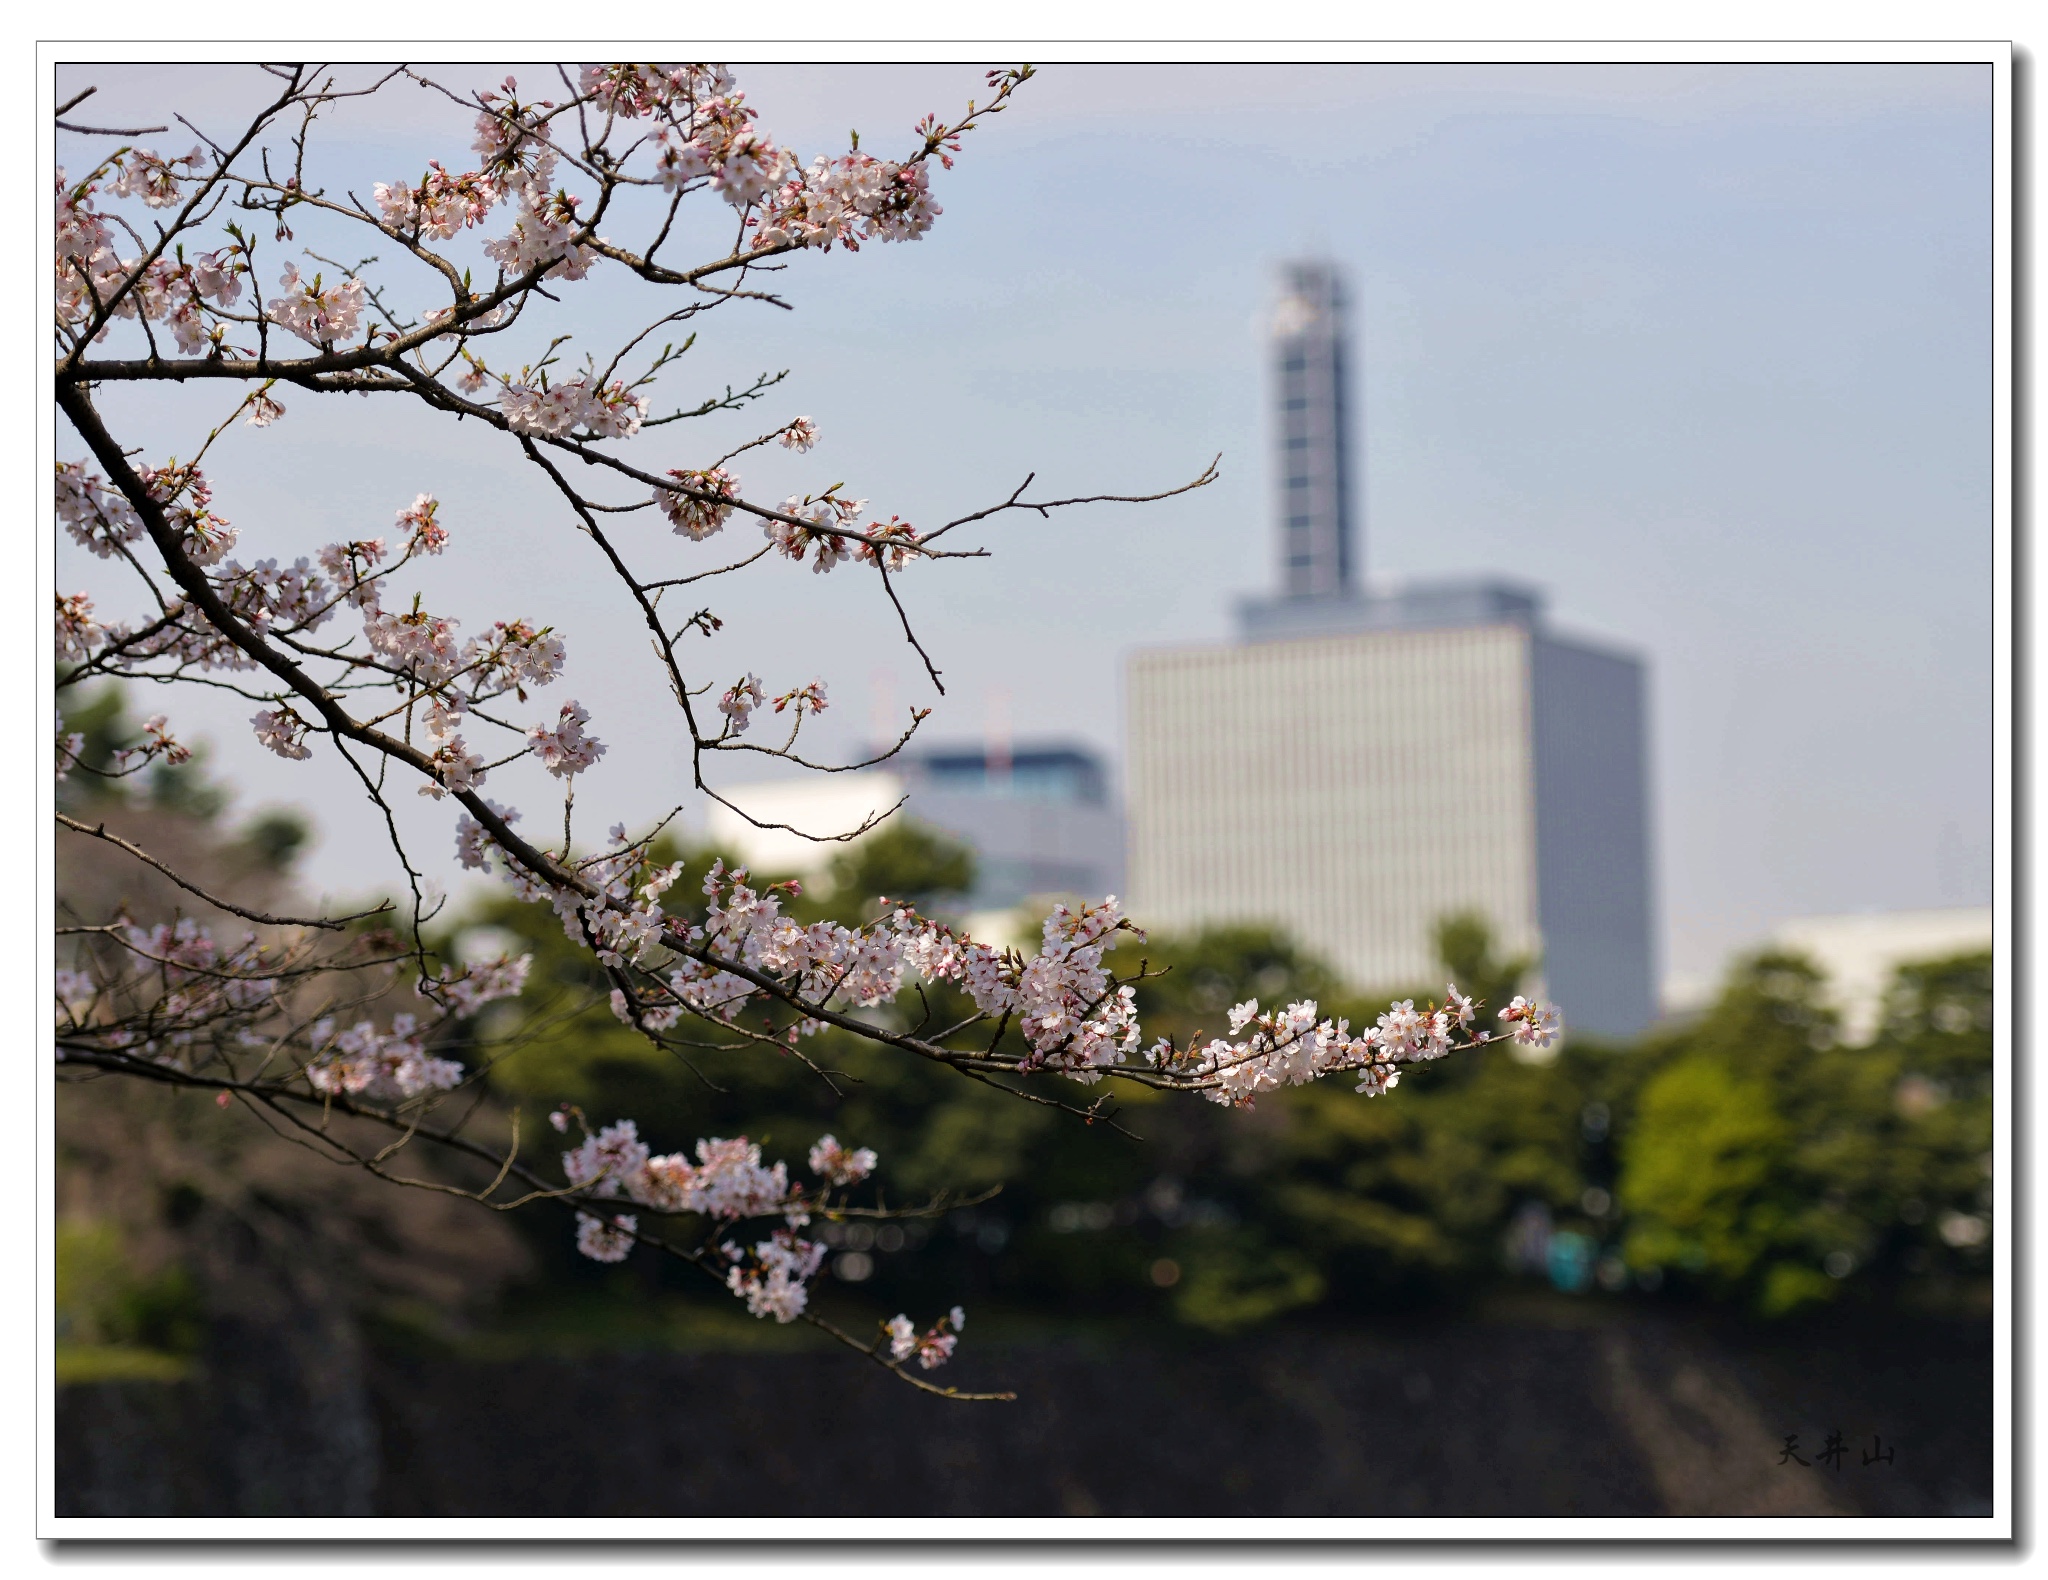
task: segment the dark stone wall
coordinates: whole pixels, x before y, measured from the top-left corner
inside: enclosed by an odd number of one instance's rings
[[[370,1350],[323,1371],[256,1334],[215,1350],[203,1376],[181,1384],[99,1384],[62,1389],[58,1409],[59,1514],[293,1514],[491,1517],[1090,1516],[1600,1516],[1660,1514],[1929,1515],[1989,1513],[1991,1420],[1989,1331],[1981,1325],[1881,1339],[1736,1340],[1636,1316],[1580,1328],[1469,1322],[1385,1335],[1278,1331],[1227,1344],[1162,1344],[1121,1351],[1067,1345],[973,1351],[941,1375],[963,1387],[1014,1387],[1017,1404],[961,1404],[920,1394],[845,1353],[777,1355],[701,1353],[481,1362]],[[1840,1469],[1778,1463],[1782,1434],[1796,1431],[1809,1461],[1838,1427],[1853,1447]],[[1892,1466],[1857,1463],[1874,1430],[1896,1449]]]

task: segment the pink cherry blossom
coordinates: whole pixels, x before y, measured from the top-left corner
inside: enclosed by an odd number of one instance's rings
[[[311,756],[310,748],[303,743],[309,725],[287,706],[279,709],[259,711],[252,719],[258,742],[281,757],[294,760],[303,760]]]
[[[585,734],[583,727],[591,715],[577,703],[572,701],[562,707],[557,725],[552,729],[536,725],[527,732],[527,738],[536,756],[552,775],[567,778],[586,769],[605,753],[606,747],[595,738]]]
[[[739,479],[721,468],[699,471],[671,470],[668,475],[676,479],[681,488],[655,490],[654,499],[677,533],[700,542],[720,530],[733,511],[730,502],[739,497]]]
[[[295,264],[287,264],[279,283],[281,293],[266,304],[266,316],[281,327],[315,345],[336,344],[352,339],[358,328],[365,299],[364,282],[352,276],[330,286],[323,284],[324,276],[317,274],[310,283],[302,279]]]

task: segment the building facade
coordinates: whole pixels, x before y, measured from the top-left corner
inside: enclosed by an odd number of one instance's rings
[[[1505,949],[1541,954],[1543,991],[1564,1005],[1568,1025],[1612,1036],[1633,1034],[1654,1017],[1642,669],[1634,659],[1548,634],[1535,618],[1406,625],[1390,618],[1374,629],[1135,654],[1129,670],[1128,708],[1131,907],[1148,925],[1179,930],[1248,920],[1281,926],[1360,988],[1427,982],[1436,970],[1432,930],[1442,916],[1470,909],[1488,917]]]
[[[733,787],[722,793],[760,822],[791,824],[804,833],[756,827],[728,807],[711,802],[707,829],[714,842],[738,853],[759,871],[818,879],[844,846],[802,837],[843,835],[904,801],[902,814],[960,839],[976,853],[976,886],[964,903],[974,912],[1001,912],[1033,899],[1056,896],[1098,900],[1123,888],[1125,843],[1123,815],[1110,796],[1106,765],[1095,751],[1070,743],[1025,744],[998,752],[975,746],[902,751],[884,768],[833,776],[814,775]]]
[[[1326,262],[1300,262],[1282,269],[1282,292],[1270,322],[1270,355],[1276,418],[1274,429],[1281,586],[1289,597],[1330,598],[1351,590],[1359,554],[1354,539],[1348,398],[1346,303],[1338,271]]]
[[[1330,264],[1289,265],[1273,320],[1281,593],[1240,603],[1241,643],[1140,652],[1129,661],[1126,702],[1130,909],[1148,926],[1181,930],[1222,923],[1261,922],[1282,927],[1361,990],[1419,984],[1435,974],[1434,927],[1449,913],[1479,911],[1506,949],[1540,956],[1542,992],[1562,1004],[1567,1026],[1610,1036],[1630,1036],[1654,1019],[1644,667],[1636,658],[1551,632],[1535,589],[1483,578],[1368,592],[1350,515],[1343,290]]]

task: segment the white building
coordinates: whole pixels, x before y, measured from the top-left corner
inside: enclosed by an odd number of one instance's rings
[[[793,874],[815,882],[847,844],[817,840],[851,832],[908,797],[902,813],[960,839],[975,852],[977,879],[966,905],[977,913],[1003,912],[1026,902],[1055,896],[1095,900],[1123,890],[1125,833],[1122,816],[1109,797],[1105,767],[1096,754],[1078,745],[1053,742],[992,751],[977,747],[903,751],[886,768],[739,785],[720,791],[749,817],[712,801],[706,818],[712,841],[735,852],[759,873]],[[760,828],[755,823],[785,824],[791,828]]]
[[[821,881],[834,858],[848,849],[841,838],[888,812],[906,793],[902,777],[881,770],[831,775],[817,774],[721,787],[719,793],[733,805],[707,802],[707,831],[713,844],[735,854],[756,876],[799,877],[809,885]]]
[[[1495,582],[1418,588],[1406,594],[1248,604],[1245,644],[1140,652],[1130,660],[1127,700],[1131,910],[1148,925],[1176,929],[1243,920],[1278,924],[1362,989],[1428,982],[1436,970],[1432,928],[1447,913],[1473,909],[1488,917],[1505,948],[1541,952],[1544,991],[1563,1005],[1567,1025],[1616,1037],[1636,1032],[1653,1018],[1643,671],[1638,660],[1547,632],[1534,594]]]
[[[1782,923],[1771,933],[1770,944],[1806,957],[1826,975],[1828,999],[1840,1015],[1843,1040],[1852,1046],[1869,1043],[1879,1026],[1885,992],[1897,967],[1993,948],[1993,910],[1989,907],[1860,913],[1800,918]]]

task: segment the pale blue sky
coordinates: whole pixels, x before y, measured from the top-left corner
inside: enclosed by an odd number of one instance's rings
[[[1305,249],[1334,255],[1352,276],[1369,576],[1502,572],[1546,587],[1557,626],[1640,650],[1651,665],[1657,891],[1667,971],[1697,975],[1786,915],[1989,901],[1992,806],[1992,137],[1988,67],[1469,67],[1047,68],[935,184],[946,215],[921,243],[801,259],[782,279],[796,312],[746,307],[710,316],[674,391],[680,399],[781,366],[794,371],[764,413],[663,442],[661,465],[698,464],[768,423],[808,412],[827,436],[819,451],[741,468],[751,494],[833,482],[923,526],[994,500],[1031,470],[1056,494],[1149,490],[1185,479],[1222,451],[1222,481],[1171,504],[1009,520],[983,535],[996,558],[917,570],[903,590],[949,685],[933,735],[976,736],[999,688],[1019,734],[1075,735],[1116,752],[1121,662],[1134,646],[1229,637],[1234,598],[1273,582],[1258,319],[1277,260]],[[557,623],[570,643],[569,683],[614,749],[582,792],[594,820],[642,811],[676,783],[680,762],[655,736],[662,694],[591,553],[486,435],[444,435],[399,408],[337,403],[331,419],[302,394],[277,428],[223,440],[216,487],[256,553],[303,553],[330,537],[378,532],[422,488],[440,493],[455,541],[423,586],[470,627],[516,613]],[[868,581],[767,565],[718,596],[729,625],[706,677],[751,666],[775,686],[826,675],[839,706],[822,720],[838,742],[866,735],[877,688],[905,706],[926,690]],[[876,152],[902,144],[909,121],[981,91],[975,67],[741,69],[766,124],[805,155],[839,147],[850,124]],[[304,799],[325,825],[315,879],[354,890],[374,831],[340,785],[255,752],[239,705],[193,707],[247,803]],[[334,168],[358,189],[467,150],[461,119],[440,123],[418,93],[375,125],[351,124]],[[97,71],[99,116],[153,115],[167,102],[227,105],[238,88],[211,69]],[[597,334],[636,307],[598,273],[566,296],[573,326]],[[190,449],[162,397],[109,396],[137,437]],[[451,813],[410,808],[434,853]],[[647,528],[646,553],[677,545]]]

